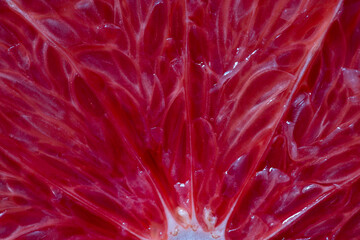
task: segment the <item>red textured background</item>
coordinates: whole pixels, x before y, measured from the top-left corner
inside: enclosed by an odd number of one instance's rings
[[[127,0],[1,0],[0,5],[0,239],[40,239],[166,239],[175,226],[180,230],[192,226],[230,240],[307,239],[360,240],[360,2],[335,0],[213,0]]]

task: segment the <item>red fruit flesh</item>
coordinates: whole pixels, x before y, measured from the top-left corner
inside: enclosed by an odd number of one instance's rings
[[[203,240],[210,239],[229,240],[324,239],[341,240],[360,239],[360,114],[360,2],[335,0],[326,1],[304,0],[255,1],[245,0],[208,1],[192,0],[179,1],[115,0],[0,0],[0,239],[138,239]]]

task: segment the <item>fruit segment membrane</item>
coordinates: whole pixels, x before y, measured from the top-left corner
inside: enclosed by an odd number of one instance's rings
[[[41,239],[154,240],[283,240],[306,239],[359,240],[360,231],[360,1],[353,0],[68,0],[1,0],[0,5],[0,239],[29,240]]]

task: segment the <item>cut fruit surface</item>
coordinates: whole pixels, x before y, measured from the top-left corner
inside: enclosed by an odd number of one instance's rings
[[[360,233],[360,74],[360,2],[356,0],[154,0],[2,0],[0,4],[0,239],[28,240],[33,239],[168,240],[272,240],[308,239],[357,240]]]

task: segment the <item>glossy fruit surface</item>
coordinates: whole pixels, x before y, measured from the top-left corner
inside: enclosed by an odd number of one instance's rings
[[[2,0],[0,4],[0,239],[34,240],[39,239],[110,239],[133,240],[162,239],[179,240],[198,239],[245,240],[308,239],[357,240],[360,233],[360,2],[333,0],[180,0]]]

